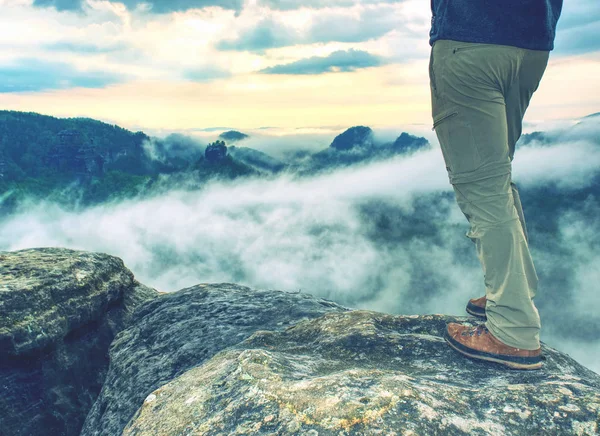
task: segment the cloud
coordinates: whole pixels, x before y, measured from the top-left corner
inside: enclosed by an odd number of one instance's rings
[[[30,92],[81,87],[88,88],[101,88],[108,85],[125,81],[125,76],[107,72],[97,71],[81,71],[66,63],[47,61],[35,59],[22,59],[13,64],[0,66],[0,93],[23,92]]]
[[[43,46],[45,50],[60,52],[68,52],[82,54],[97,54],[112,53],[124,50],[128,48],[125,44],[121,43],[105,45],[99,45],[92,43],[86,43],[67,41],[62,41],[60,42],[50,43]]]
[[[565,2],[557,25],[554,51],[556,56],[567,56],[593,52],[600,50],[600,44],[599,39],[595,36],[600,25],[600,2],[593,0],[582,0],[575,2]]]
[[[592,177],[600,167],[600,146],[588,141],[578,141],[555,144],[551,146],[530,146],[522,148],[513,162],[513,170],[515,175],[521,182],[530,186],[554,184],[560,189],[571,189],[589,186],[593,179]]]
[[[549,184],[556,185],[559,189],[568,190],[589,186],[593,181],[593,176],[600,167],[600,118],[595,114],[591,114],[574,123],[557,123],[557,127],[550,122],[541,134],[541,140],[534,139],[521,146],[517,144],[517,150],[513,164],[513,173],[522,182],[532,187]]]
[[[387,3],[391,4],[404,2],[408,0],[307,0],[300,2],[296,0],[259,0],[259,4],[266,6],[272,9],[287,10],[293,10],[301,8],[319,9],[339,7],[350,7],[358,4],[365,5]]]
[[[287,46],[301,43],[304,39],[302,35],[298,34],[292,29],[270,18],[267,18],[262,20],[255,26],[242,32],[238,38],[233,40],[224,40],[220,41],[216,44],[216,48],[220,50],[253,51],[262,52],[267,49]]]
[[[346,51],[342,50],[336,51],[325,57],[314,56],[309,58],[303,59],[287,64],[278,65],[260,70],[259,73],[270,74],[295,74],[299,75],[308,74],[321,74],[329,72],[343,72],[354,71],[358,69],[382,65],[388,62],[382,58],[361,50],[350,49]]]
[[[216,46],[218,50],[244,50],[262,53],[264,50],[302,44],[308,44],[338,42],[362,42],[379,38],[393,30],[406,30],[403,26],[407,21],[396,9],[386,5],[378,7],[360,10],[359,14],[351,10],[341,11],[337,9],[316,14],[311,17],[310,23],[306,28],[298,29],[278,21],[273,17],[267,17],[242,32],[236,39],[219,41]]]
[[[393,30],[405,31],[406,20],[397,8],[386,5],[376,8],[370,8],[362,10],[360,15],[352,14],[332,14],[324,13],[316,15],[313,20],[309,32],[311,42],[328,42],[332,41],[345,42],[360,42],[378,38]]]
[[[19,213],[0,221],[0,250],[47,246],[59,246],[109,253],[121,257],[139,281],[164,291],[173,291],[202,282],[234,282],[264,289],[298,290],[334,300],[344,305],[393,313],[440,313],[463,315],[466,301],[485,292],[482,273],[472,242],[464,236],[469,226],[456,203],[445,172],[441,152],[437,148],[390,160],[341,170],[316,177],[298,179],[286,173],[272,180],[252,179],[205,183],[200,191],[173,190],[152,198],[129,200],[73,212],[41,200],[23,206]],[[557,232],[545,233],[530,225],[531,246],[540,281],[536,302],[542,317],[542,340],[552,346],[567,350],[582,363],[600,372],[600,343],[598,339],[597,291],[600,200],[598,195],[581,202],[575,200],[567,210],[552,209],[559,227]],[[547,150],[566,158],[564,144],[558,142],[540,147],[519,150],[514,162],[520,161],[520,187],[528,224],[545,223],[551,217],[535,215],[531,196],[545,193],[536,189],[549,181],[545,174],[560,171],[560,159],[548,159]],[[552,200],[570,197],[587,185],[580,175],[590,172],[586,159],[571,159],[561,175],[571,180]],[[578,137],[567,149],[578,158],[595,142],[593,129],[557,132],[550,137]],[[169,153],[185,153],[185,138],[172,137],[167,140],[180,145],[168,148]],[[571,346],[576,342],[583,345],[577,349]],[[598,165],[593,173],[600,178]],[[282,137],[280,147],[286,146]]]
[[[564,30],[557,34],[555,42],[555,49],[557,54],[563,56],[595,52],[600,50],[600,38],[590,37],[597,32],[600,27],[600,16],[598,16],[595,22],[580,25]]]
[[[59,11],[83,11],[83,4],[85,0],[34,0],[33,5],[37,7],[52,7]]]
[[[130,9],[134,9],[139,6],[147,6],[151,12],[159,14],[168,13],[179,11],[185,11],[191,9],[201,9],[207,7],[217,6],[226,9],[240,11],[243,5],[243,0],[148,0],[144,1],[134,0],[121,0],[120,3],[122,3]],[[37,7],[52,7],[59,11],[82,11],[87,0],[34,0],[33,5]]]
[[[595,0],[580,0],[576,2],[565,2],[557,25],[557,31],[561,32],[594,23],[600,21],[600,4]]]
[[[377,165],[336,172],[328,176],[299,180],[285,175],[275,180],[250,179],[206,184],[204,190],[191,192],[173,191],[154,199],[130,200],[114,205],[104,205],[74,214],[49,204],[41,208],[39,203],[0,224],[0,248],[12,250],[24,246],[60,245],[98,250],[122,256],[139,277],[161,289],[171,291],[199,281],[233,279],[266,287],[292,289],[298,286],[306,289],[331,290],[340,297],[370,280],[379,258],[380,247],[365,236],[370,224],[363,222],[357,205],[366,201],[388,201],[397,207],[412,210],[411,197],[416,194],[447,189],[444,173],[435,169],[443,168],[440,155],[429,152],[417,154],[406,160],[393,160]],[[156,256],[163,249],[173,252],[172,264],[159,266],[165,259]],[[385,261],[389,268],[393,263],[393,256]],[[366,298],[371,286],[362,291]]]
[[[183,77],[187,80],[195,82],[207,82],[218,79],[227,78],[232,76],[231,72],[225,70],[220,68],[208,65],[202,68],[189,69],[183,72]]]
[[[149,159],[164,163],[173,162],[173,160],[178,159],[188,164],[192,163],[198,159],[200,155],[203,155],[206,144],[203,144],[194,138],[180,134],[174,133],[162,138],[151,138],[142,143],[142,148],[144,152]]]

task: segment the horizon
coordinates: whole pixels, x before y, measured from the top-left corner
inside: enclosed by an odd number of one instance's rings
[[[219,139],[222,132],[237,131],[249,135],[244,140],[232,141],[229,145],[252,148],[274,156],[281,155],[290,150],[281,150],[281,140],[285,140],[286,148],[314,152],[329,147],[334,138],[349,129],[361,125],[371,128],[375,142],[382,144],[388,142],[392,142],[403,133],[426,138],[434,147],[439,147],[438,138],[429,125],[419,124],[399,125],[388,128],[375,127],[363,124],[330,126],[310,129],[295,128],[291,134],[275,127],[260,127],[256,129],[241,129],[230,126],[222,126],[199,129],[195,128],[178,130],[164,129],[132,129],[110,122],[86,116],[60,116],[32,111],[18,111],[0,108],[0,112],[8,111],[52,117],[58,119],[88,119],[123,128],[133,133],[138,132],[146,133],[150,138],[165,139],[170,135],[177,134],[186,136],[198,141],[204,141],[206,145]],[[595,112],[578,117],[540,122],[523,121],[522,134],[529,134],[535,132],[544,132],[555,133],[592,117],[599,116],[600,112]]]

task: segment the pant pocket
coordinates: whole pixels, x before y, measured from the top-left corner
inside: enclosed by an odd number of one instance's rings
[[[474,137],[472,127],[469,121],[457,110],[443,113],[434,118],[433,127],[437,135],[446,165],[447,170],[453,174],[460,174],[474,171],[481,167],[482,163],[481,156]]]
[[[453,54],[464,51],[475,49],[487,48],[487,49],[496,47],[498,46],[497,44],[477,43],[461,42],[460,45],[455,45],[452,50]]]

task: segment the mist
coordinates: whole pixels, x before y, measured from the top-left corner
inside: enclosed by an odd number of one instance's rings
[[[72,212],[50,203],[24,203],[17,213],[0,221],[0,251],[49,246],[104,252],[120,257],[140,282],[168,293],[203,282],[233,282],[257,288],[303,292],[333,300],[348,307],[400,314],[442,313],[462,316],[468,299],[484,295],[483,275],[472,242],[465,236],[469,225],[457,205],[437,143],[434,148],[376,163],[356,166],[313,177],[296,178],[286,173],[272,180],[252,178],[210,182],[198,191],[174,190],[146,199],[133,199]],[[600,294],[597,287],[600,280],[600,213],[598,193],[577,206],[560,212],[555,218],[559,229],[550,240],[533,230],[530,245],[540,281],[536,302],[542,318],[542,341],[568,354],[596,372],[600,372]],[[554,132],[551,144],[531,144],[516,151],[513,178],[523,192],[533,192],[550,184],[566,196],[590,185],[600,172],[600,147],[596,140],[597,128],[587,126],[576,135]],[[544,217],[528,216],[527,194],[523,196],[526,219],[534,221]]]

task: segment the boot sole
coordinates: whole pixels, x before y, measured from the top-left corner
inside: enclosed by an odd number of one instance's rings
[[[467,306],[466,308],[466,312],[473,316],[483,319],[487,319],[487,316],[485,315],[485,311],[484,309],[483,313],[477,311],[471,308],[471,306]]]
[[[488,361],[498,363],[509,367],[513,369],[518,369],[533,370],[540,369],[542,366],[541,357],[507,357],[515,360],[506,360],[502,358],[502,356],[471,349],[457,342],[449,336],[446,329],[444,338],[451,347],[462,354],[474,359]]]

